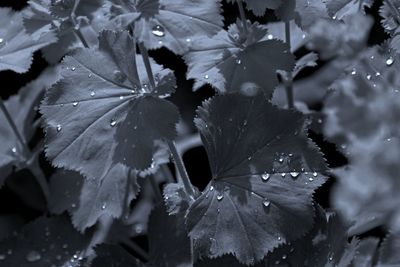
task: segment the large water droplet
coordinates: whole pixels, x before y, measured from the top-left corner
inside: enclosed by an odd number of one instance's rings
[[[214,187],[212,186],[210,186],[210,191],[213,191],[214,189]]]
[[[14,153],[17,153],[17,148],[16,147],[12,147],[11,151]]]
[[[113,127],[117,124],[116,120],[114,119],[113,118],[110,122],[110,126]]]
[[[161,37],[165,36],[165,32],[163,27],[159,25],[157,25],[153,27],[152,31],[153,35],[158,36],[156,37]]]
[[[80,103],[78,102],[73,102],[72,106],[73,104],[73,107],[75,107]]]
[[[262,180],[264,181],[268,181],[270,177],[270,174],[266,173],[265,173],[261,175]]]
[[[205,75],[204,78],[207,79],[209,78],[209,75]]]
[[[61,132],[62,128],[62,127],[59,123],[56,127],[57,132]]]
[[[270,206],[271,202],[269,200],[265,199],[263,201],[263,206],[268,207]]]
[[[74,71],[76,70],[76,67],[73,66],[72,68],[71,66],[71,70]]]
[[[217,195],[217,200],[220,201],[222,200],[224,196],[222,194],[218,194],[220,195]]]
[[[35,262],[40,260],[41,258],[41,254],[40,256],[39,252],[32,250],[34,251],[30,251],[26,256],[26,260],[29,262]]]
[[[389,66],[391,66],[394,62],[394,61],[393,57],[389,57],[386,61],[386,65]]]
[[[268,40],[272,40],[274,38],[272,34],[268,34],[267,37]]]
[[[312,176],[313,175],[315,177],[319,176],[318,175],[318,173],[317,172],[313,172]]]
[[[369,74],[365,77],[369,80],[370,80],[372,76]]]
[[[93,97],[94,97],[96,93],[93,91],[91,91],[90,96]]]
[[[1,45],[4,41],[4,39],[2,38],[0,38],[0,43]]]
[[[298,177],[299,175],[299,173],[297,172],[291,172],[290,175],[294,178]]]

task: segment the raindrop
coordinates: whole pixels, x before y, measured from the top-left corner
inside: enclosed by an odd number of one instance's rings
[[[356,73],[356,69],[353,68],[352,73],[351,71],[351,75],[356,75],[357,71]]]
[[[160,40],[159,42],[158,40],[158,44],[161,45],[164,43]]]
[[[17,151],[16,147],[12,147],[11,151],[14,153],[18,152]]]
[[[217,200],[220,201],[222,200],[224,196],[222,194],[218,194],[220,195],[217,195]]]
[[[60,132],[62,129],[62,127],[59,123],[56,127],[57,132]]]
[[[271,202],[269,200],[265,199],[263,201],[263,206],[268,207],[270,206]]]
[[[73,66],[72,68],[71,66],[71,70],[74,71],[76,70],[76,67]]]
[[[92,77],[92,73],[89,73],[88,76],[88,78],[91,78]]]
[[[4,39],[2,38],[0,38],[0,43],[1,45],[4,41]]]
[[[369,74],[365,77],[369,80],[370,80],[372,76]]]
[[[214,187],[212,186],[210,186],[210,191],[213,191],[214,189]]]
[[[380,76],[382,74],[380,72],[376,72],[375,75],[376,76]]]
[[[104,202],[101,207],[102,210],[105,210],[106,208],[106,204]]]
[[[286,176],[286,173],[281,173],[281,176],[284,177]]]
[[[281,237],[279,235],[278,240],[279,241],[281,241]]]
[[[268,40],[272,40],[274,38],[272,34],[268,34],[267,37]]]
[[[162,27],[163,26],[157,25],[153,27],[152,31],[153,35],[158,36],[156,37],[161,37],[165,36],[164,28]]]
[[[78,102],[73,102],[72,106],[73,104],[73,107],[76,107],[78,104]]]
[[[122,100],[125,98],[122,96],[120,96],[119,99]]]
[[[310,177],[308,180],[311,182],[314,181],[314,178]]]
[[[279,157],[279,161],[278,159],[279,163],[283,163],[284,159],[281,157],[280,159]]]
[[[262,180],[264,181],[268,181],[270,177],[270,174],[266,173],[265,173],[261,175]]]
[[[283,256],[282,254],[282,258],[284,261],[287,257],[287,255],[285,253]]]
[[[248,122],[247,120],[244,120],[243,125],[246,126]]]
[[[41,259],[41,255],[36,251],[30,251],[26,256],[26,260],[29,262],[35,262],[40,260]]]
[[[317,172],[313,172],[312,176],[313,175],[315,177],[319,176],[318,175],[318,173]]]
[[[90,96],[93,97],[94,97],[96,93],[93,91],[91,91]]]
[[[116,120],[114,119],[113,118],[110,122],[110,126],[113,127],[117,124]]]
[[[236,64],[240,65],[241,64],[241,60],[240,59],[236,59]]]
[[[186,40],[187,43],[190,43],[191,41],[190,37],[189,39],[188,37]]]
[[[209,75],[205,75],[204,78],[207,79],[209,78]]]
[[[389,66],[390,66],[394,63],[394,59],[391,57],[389,57],[386,61],[386,65]]]
[[[76,206],[75,202],[74,204],[73,202],[71,205],[72,208],[75,208]]]
[[[299,173],[297,172],[291,172],[290,175],[294,178],[298,177],[299,175]]]
[[[134,130],[138,130],[136,129],[138,128],[136,124],[133,128]]]

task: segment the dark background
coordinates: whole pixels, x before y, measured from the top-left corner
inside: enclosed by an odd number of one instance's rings
[[[11,176],[0,191],[0,215],[14,216],[11,214],[18,213],[26,221],[30,220],[41,214],[45,204],[40,190],[32,176],[28,171],[18,171]],[[215,94],[210,86],[205,86],[195,93],[191,89],[193,82],[185,79],[186,67],[182,59],[166,49],[162,49],[155,51],[150,51],[150,55],[160,64],[175,71],[178,85],[177,93],[173,95],[172,101],[176,103],[180,109],[183,119],[188,122],[192,121],[195,114],[195,109],[204,100]],[[5,100],[11,95],[16,94],[21,87],[37,77],[48,65],[39,52],[35,52],[33,63],[28,73],[22,74],[17,74],[11,71],[0,72],[1,96]],[[210,179],[210,174],[207,157],[203,148],[199,147],[188,151],[184,156],[185,163],[193,184],[203,189]],[[347,159],[335,149],[335,145],[324,140],[323,136],[316,132],[310,131],[309,135],[321,148],[331,168],[346,165]],[[372,8],[366,11],[376,19],[368,43],[373,45],[382,43],[387,37],[380,24],[378,10],[382,3],[382,0],[375,2]],[[323,187],[319,189],[315,195],[316,200],[325,208],[329,208],[330,191],[335,181],[333,177]],[[239,15],[236,6],[224,3],[223,7],[226,26],[233,23]],[[20,10],[25,7],[27,1],[21,0],[0,0],[0,7],[11,7],[16,10]],[[273,13],[269,12],[262,18],[257,18],[247,11],[246,17],[254,21],[264,23],[275,20]],[[42,156],[41,163],[47,175],[52,174],[52,168]],[[302,72],[298,78],[308,77],[318,68],[314,68]],[[308,51],[304,48],[296,52],[296,56],[300,57]],[[368,234],[381,236],[381,229],[376,229]],[[311,108],[317,111],[322,108],[322,103],[318,103]],[[42,133],[38,133],[37,139],[42,138]],[[24,196],[29,201],[21,201]],[[320,62],[321,66],[325,62]],[[20,191],[17,195],[16,190]],[[23,204],[26,202],[31,205]]]

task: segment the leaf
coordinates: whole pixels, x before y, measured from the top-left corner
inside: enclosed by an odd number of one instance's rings
[[[116,245],[107,245],[103,244],[95,249],[96,251],[97,257],[95,258],[90,266],[95,267],[124,267],[128,266],[133,267],[143,267],[144,265],[140,263],[140,261],[131,255],[121,247]]]
[[[49,210],[56,214],[60,214],[67,210],[71,213],[74,226],[81,231],[95,224],[101,216],[106,215],[116,218],[120,218],[138,192],[140,187],[136,184],[136,176],[126,168],[117,164],[105,176],[100,179],[95,180],[85,179],[76,172],[66,171],[60,171],[51,177],[50,192]]]
[[[206,36],[210,37],[219,31],[223,26],[223,18],[220,14],[220,0],[216,1],[201,0],[197,1],[176,0],[172,2],[167,0],[131,1],[115,1],[120,5],[119,17],[124,16],[120,20],[126,21],[124,26],[127,26],[134,21],[134,34],[140,43],[142,41],[147,49],[154,49],[162,47],[166,47],[176,54],[182,54],[188,51],[197,38]]]
[[[370,238],[362,239],[359,244],[356,253],[353,260],[353,265],[351,266],[358,267],[371,267],[375,266],[375,263],[374,263],[376,255],[377,248],[379,243],[379,239],[371,237]]]
[[[173,104],[162,98],[174,91],[174,79],[172,73],[153,63],[153,70],[159,76],[156,88],[152,89],[148,86],[148,81],[144,77],[144,66],[138,62],[138,66],[141,79],[139,80],[136,70],[135,58],[140,59],[135,53],[135,44],[126,31],[115,33],[107,31],[100,35],[100,49],[81,49],[66,57],[63,62],[62,79],[49,90],[41,107],[41,111],[46,122],[47,143],[46,154],[48,158],[52,160],[54,166],[79,171],[87,177],[98,179],[104,176],[118,163],[122,163],[133,169],[144,169],[150,166],[155,149],[154,142],[160,139],[172,139],[176,136],[175,127],[179,117],[177,109]]]
[[[300,239],[278,248],[269,255],[268,254],[266,262],[272,264],[274,263],[281,266],[308,266],[319,267],[340,266],[344,267],[350,265],[355,256],[358,245],[358,240],[354,239],[349,243],[347,242],[346,228],[345,224],[340,219],[337,215],[327,214],[319,207],[317,210],[317,215],[314,226],[310,233],[309,233]]]
[[[75,231],[68,221],[66,217],[51,217],[53,218],[40,217],[40,218],[28,224],[20,231],[16,234],[0,242],[0,248],[1,264],[5,266],[30,266],[35,267],[52,266],[77,266],[80,262],[90,240],[88,236],[82,235]]]
[[[333,20],[318,20],[309,30],[309,35],[310,41],[308,47],[319,52],[322,59],[328,59],[337,56],[345,57],[346,58],[353,57],[365,48],[369,34],[369,32],[373,24],[373,18],[358,14],[346,16],[343,21]],[[331,32],[332,34],[327,35],[326,32]]]
[[[293,77],[296,77],[299,73],[300,72],[307,67],[313,67],[317,66],[318,55],[316,53],[312,52],[310,52],[302,57],[296,61],[296,63],[295,67],[293,71]]]
[[[277,17],[284,21],[289,21],[294,19],[297,25],[302,29],[308,31],[311,26],[315,24],[319,19],[325,19],[329,18],[327,9],[324,1],[318,0],[288,0],[276,10],[275,13]]]
[[[156,266],[173,267],[177,266],[184,267],[189,267],[193,266],[191,242],[186,231],[183,213],[174,215],[168,215],[163,204],[159,204],[152,212],[149,221],[149,245],[150,249],[149,254],[150,261],[147,266]]]
[[[305,45],[308,38],[308,33],[305,32],[300,29],[294,21],[290,21],[291,44],[291,52],[293,52],[297,50],[304,45]],[[285,32],[285,23],[283,22],[271,22],[266,25],[268,32],[267,38],[270,39],[274,38],[280,40],[284,42],[286,41]]]
[[[34,39],[24,31],[21,13],[12,11],[10,8],[0,8],[0,25],[3,25],[0,29],[0,71],[7,70],[11,70],[18,73],[23,73],[29,70],[34,52],[56,41],[56,37],[50,32],[42,35],[36,39]]]
[[[328,11],[330,17],[334,17],[336,19],[342,19],[347,16],[356,14],[360,12],[360,9],[365,15],[365,9],[366,7],[371,8],[372,4],[373,4],[374,0],[327,0],[325,1]]]
[[[28,8],[23,11],[24,24],[26,31],[34,36],[39,36],[45,33],[50,32],[58,38],[55,43],[48,46],[42,49],[44,56],[49,63],[56,63],[68,52],[83,45],[74,32],[77,28],[82,32],[86,41],[93,46],[97,45],[97,33],[105,27],[106,22],[104,20],[100,28],[97,24],[105,15],[102,9],[103,0],[90,0],[80,1],[74,14],[72,14],[75,1],[67,0],[54,1],[50,0],[30,0]],[[70,17],[75,17],[75,21]]]
[[[387,236],[384,241],[381,245],[379,258],[378,267],[386,267],[395,266],[400,264],[400,257],[398,252],[400,249],[400,236],[399,232],[395,232],[397,233],[392,233]]]
[[[281,244],[298,238],[311,228],[313,217],[312,195],[315,189],[326,181],[326,177],[319,173],[326,170],[325,162],[318,150],[305,135],[304,119],[300,113],[276,108],[260,96],[248,97],[236,94],[217,96],[206,102],[198,110],[199,117],[195,122],[201,133],[211,166],[212,180],[203,192],[190,207],[187,216],[187,224],[190,236],[194,241],[194,248],[199,258],[203,256],[214,258],[231,253],[242,263],[253,264],[263,258],[266,253]],[[292,224],[296,220],[296,227]]]
[[[266,11],[267,7],[269,9],[275,9],[282,5],[283,0],[244,0],[247,9],[252,11],[255,15],[260,17],[264,15]],[[228,3],[237,3],[235,2],[239,0],[227,0]]]
[[[5,106],[10,114],[19,132],[28,143],[33,136],[36,129],[32,124],[36,114],[36,109],[44,93],[44,89],[57,79],[57,69],[47,69],[38,78],[19,90],[18,95],[11,96],[8,100],[4,101]],[[13,166],[22,167],[27,162],[21,145],[3,113],[4,112],[0,112],[0,119],[3,123],[0,124],[0,140],[1,144],[0,151],[0,188],[11,171]]]
[[[274,40],[268,40],[266,29],[257,23],[250,25],[248,22],[248,35],[244,31],[240,21],[230,26],[228,31],[222,30],[211,39],[207,38],[197,40],[196,44],[193,44],[191,51],[184,56],[185,61],[188,66],[187,78],[191,79],[195,79],[194,90],[196,90],[207,83],[209,83],[220,93],[241,91],[249,95],[254,95],[261,89],[267,97],[270,97],[278,82],[276,70],[291,70],[294,65],[294,56],[288,52],[288,46],[280,41]]]
[[[248,266],[240,263],[239,263],[235,257],[231,255],[227,255],[213,259],[206,258],[200,260],[195,263],[194,267],[218,267],[222,266],[237,267],[243,267]],[[264,262],[261,262],[252,266],[256,267],[265,267],[265,266]]]
[[[395,31],[399,28],[400,24],[399,23],[398,10],[394,9],[389,5],[387,1],[384,1],[382,5],[380,6],[379,13],[382,18],[381,23],[386,32],[392,35],[393,35]],[[397,9],[400,7],[400,3],[397,1],[391,1],[391,4]]]
[[[175,215],[179,213],[181,213],[186,210],[187,207],[191,201],[189,197],[187,195],[182,184],[176,183],[170,183],[165,186],[163,191],[164,201],[169,215]]]

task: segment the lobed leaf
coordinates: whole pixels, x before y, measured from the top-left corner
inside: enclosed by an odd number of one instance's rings
[[[230,26],[228,31],[222,30],[211,39],[207,38],[199,39],[192,47],[191,51],[184,56],[185,61],[188,66],[187,78],[195,79],[194,90],[196,90],[207,83],[209,83],[220,93],[228,93],[240,91],[249,95],[255,95],[259,91],[263,91],[266,97],[271,97],[272,93],[278,82],[276,70],[292,70],[294,63],[294,59],[293,55],[289,53],[287,45],[277,40],[268,40],[266,28],[256,23],[250,25],[248,22],[248,33],[245,32],[239,20],[237,23]]]
[[[253,264],[263,258],[266,253],[281,244],[299,238],[311,228],[313,215],[312,195],[315,189],[326,181],[326,177],[320,174],[326,170],[325,162],[318,150],[307,138],[304,131],[304,119],[300,113],[278,109],[261,97],[247,97],[236,94],[215,97],[205,102],[198,112],[199,117],[195,122],[200,131],[209,158],[212,174],[212,181],[190,207],[187,216],[187,224],[190,236],[194,242],[194,249],[198,256],[215,258],[231,252],[241,263]]]

